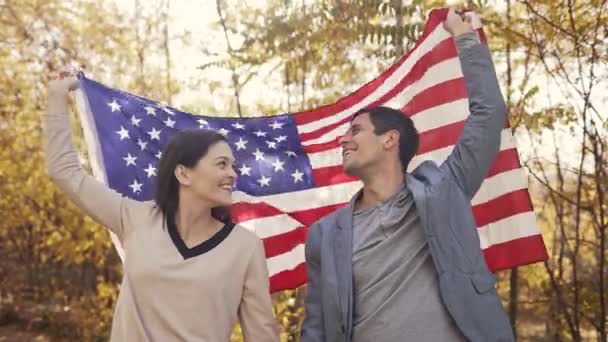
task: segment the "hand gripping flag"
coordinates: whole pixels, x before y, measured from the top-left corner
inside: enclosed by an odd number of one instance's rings
[[[412,117],[420,134],[420,149],[409,169],[414,168],[424,160],[444,161],[460,134],[469,111],[466,89],[454,41],[442,26],[447,10],[432,11],[423,34],[412,50],[379,76],[349,95],[332,104],[308,111],[250,118],[216,117],[187,113],[151,100],[108,87],[80,74],[81,87],[77,97],[92,169],[98,179],[125,196],[141,201],[152,200],[154,179],[162,148],[177,131],[190,128],[207,128],[216,130],[228,138],[236,156],[238,177],[234,194],[233,221],[255,232],[264,242],[272,292],[284,289],[292,289],[306,283],[304,244],[308,227],[317,220],[346,204],[361,186],[361,182],[343,173],[338,139],[347,129],[351,115],[358,110],[371,105],[383,105],[402,110]],[[527,186],[527,177],[520,163],[514,140],[507,124],[502,133],[500,150],[484,182],[472,202],[481,244],[489,268],[494,271],[546,260],[546,251],[536,220]],[[119,242],[113,235],[113,241],[120,256],[125,257]],[[477,26],[477,31],[485,44],[484,32]]]

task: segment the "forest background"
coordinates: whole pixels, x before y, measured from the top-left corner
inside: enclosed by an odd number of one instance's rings
[[[549,254],[548,261],[497,273],[499,292],[520,341],[607,341],[607,313],[608,141],[608,6],[604,0],[483,0],[475,1],[367,0],[257,0],[253,1],[219,0],[117,0],[113,1],[59,0],[0,0],[0,341],[107,341],[122,271],[120,261],[106,231],[79,210],[48,180],[40,128],[48,80],[65,64],[76,63],[107,85],[163,102],[187,111],[209,115],[250,116],[306,110],[337,100],[374,78],[410,49],[420,35],[430,9],[463,4],[481,14],[509,112],[511,126],[528,176],[532,198]],[[281,341],[299,341],[305,288],[274,294],[274,308],[281,327]],[[86,159],[82,136],[77,134],[77,143]],[[237,325],[232,340],[243,340]],[[74,132],[82,130],[74,115]]]

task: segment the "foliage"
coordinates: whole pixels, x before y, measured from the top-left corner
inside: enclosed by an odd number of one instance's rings
[[[62,65],[74,61],[99,80],[167,103],[190,89],[186,81],[172,77],[172,66],[180,63],[169,54],[169,42],[187,37],[166,34],[168,1],[134,2],[139,10],[130,15],[110,3],[84,1],[0,0],[0,66],[0,112],[0,284],[0,326],[8,324],[40,331],[57,340],[107,340],[122,268],[106,231],[69,202],[47,178],[40,119],[45,108],[47,79]],[[515,321],[520,340],[562,340],[605,339],[607,312],[606,232],[608,224],[608,167],[606,99],[608,21],[605,4],[598,0],[570,1],[485,1],[466,1],[481,13],[510,111],[510,121],[529,173],[534,204],[551,258],[546,262],[499,274],[499,290]],[[270,1],[262,9],[240,1],[216,1],[216,9],[223,17],[212,29],[226,33],[227,49],[203,39],[202,61],[194,88],[202,86],[229,94],[228,111],[272,113],[304,110],[332,102],[360,86],[387,67],[412,46],[422,30],[426,15],[432,8],[443,6],[443,1],[393,0],[355,1]],[[281,341],[298,341],[305,288],[274,294],[275,312],[281,328]],[[260,82],[279,98],[262,98],[254,104],[242,104],[234,98]],[[72,118],[76,141],[86,162],[78,118]],[[208,102],[183,105],[188,111],[213,111]],[[230,77],[220,81],[207,76],[214,71],[229,72]],[[234,328],[233,341],[242,340],[239,328]]]

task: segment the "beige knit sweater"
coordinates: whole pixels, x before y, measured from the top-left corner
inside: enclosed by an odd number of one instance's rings
[[[112,325],[111,340],[131,342],[142,341],[189,341],[222,342],[229,341],[232,328],[239,319],[247,342],[278,342],[278,333],[269,293],[269,282],[263,246],[259,238],[253,233],[240,226],[227,225],[209,240],[193,248],[186,247],[176,230],[172,230],[164,223],[160,212],[153,202],[139,202],[124,197],[93,178],[82,169],[72,142],[67,104],[59,104],[51,102],[45,124],[49,174],[56,184],[89,215],[116,234],[122,242],[125,249],[124,273]]]

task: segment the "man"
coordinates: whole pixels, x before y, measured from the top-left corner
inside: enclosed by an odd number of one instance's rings
[[[476,32],[451,9],[443,26],[455,39],[469,98],[470,113],[459,141],[445,162],[439,165],[427,160],[409,174],[405,170],[418,148],[418,134],[411,119],[399,111],[383,107],[364,109],[353,116],[350,127],[341,140],[345,172],[362,180],[363,188],[348,205],[311,226],[306,243],[306,258],[308,277],[305,320],[302,329],[302,342],[327,341],[372,342],[415,341],[514,341],[512,330],[495,288],[495,279],[488,269],[482,254],[470,203],[481,184],[499,150],[500,134],[506,119],[506,110],[488,47],[479,42]]]

